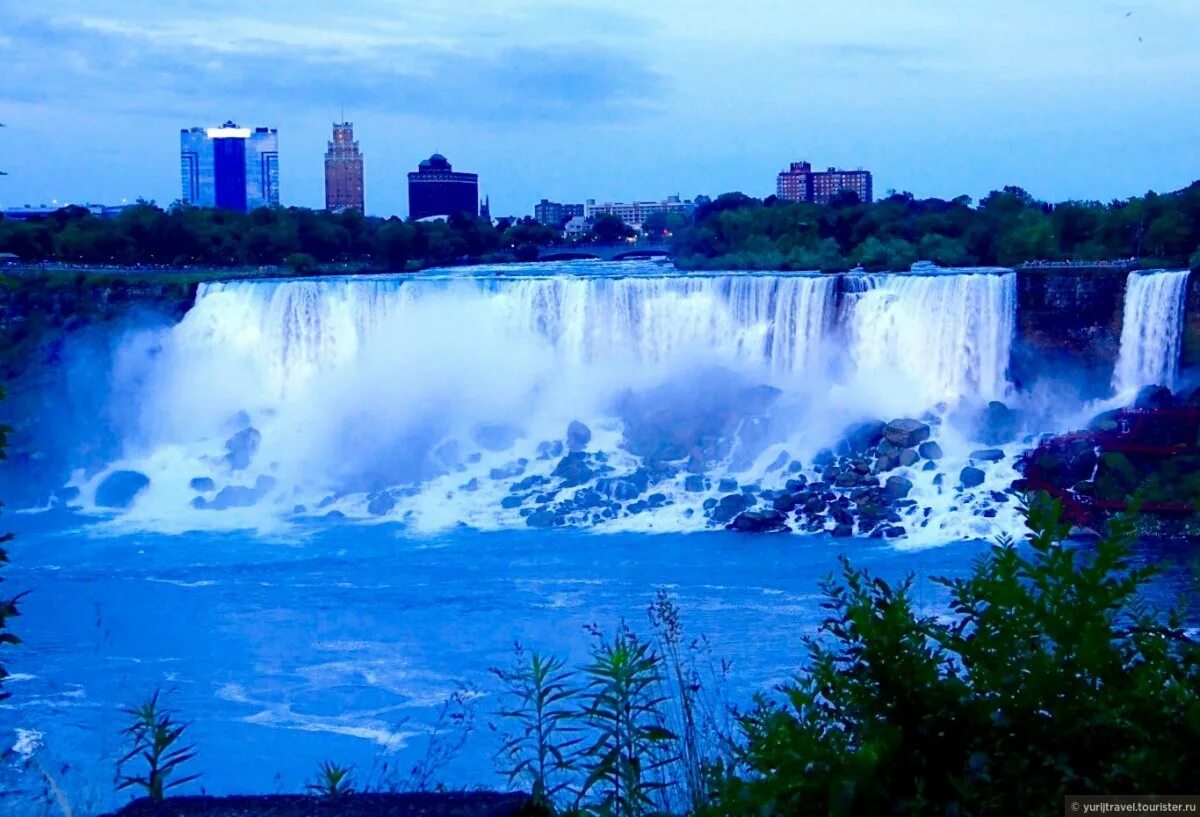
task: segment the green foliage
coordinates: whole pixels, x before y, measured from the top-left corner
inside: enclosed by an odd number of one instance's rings
[[[944,266],[1011,265],[1040,260],[1103,260],[1135,257],[1174,267],[1190,262],[1200,268],[1200,185],[1199,181],[1178,192],[1165,195],[1152,194],[1110,203],[1071,201],[1053,205],[1038,201],[1018,186],[990,193],[974,209],[966,196],[950,200],[918,199],[905,192],[865,205],[849,195],[827,206],[782,201],[772,197],[762,202],[739,193],[724,194],[711,201],[698,202],[694,223],[672,231],[677,264],[683,268],[725,269],[848,269],[858,264],[871,269],[906,269],[914,260],[929,260]]]
[[[628,225],[618,216],[607,213],[602,213],[593,220],[588,240],[596,243],[609,244],[635,237],[636,233],[633,228]]]
[[[292,253],[285,258],[284,263],[294,274],[308,274],[318,270],[318,262],[312,255],[305,253]]]
[[[121,710],[131,721],[122,733],[129,742],[128,749],[117,762],[117,790],[138,787],[153,801],[162,802],[166,791],[197,779],[199,774],[174,777],[182,766],[195,757],[194,745],[183,745],[182,739],[188,725],[177,720],[176,713],[160,705],[160,690],[156,691],[139,706]],[[141,774],[128,774],[125,770],[129,764],[145,765]]]
[[[331,799],[337,799],[353,792],[352,771],[349,767],[342,766],[332,761],[326,760],[319,765],[316,777],[305,787],[308,793]]]
[[[1179,612],[1155,616],[1142,605],[1137,593],[1154,572],[1130,560],[1131,522],[1117,518],[1109,534],[1086,552],[1063,542],[1068,531],[1058,503],[1038,494],[1028,507],[1028,556],[1005,538],[978,560],[968,578],[937,581],[950,591],[950,616],[927,615],[914,601],[912,577],[894,586],[843,563],[841,582],[825,582],[827,618],[816,637],[807,639],[808,668],[785,688],[787,706],[763,699],[742,720],[745,742],[739,758],[742,769],[726,768],[715,811],[724,814],[1059,814],[1065,793],[1178,793],[1187,791],[1200,759],[1200,647],[1184,633]]]
[[[592,730],[590,744],[581,752],[581,763],[587,774],[579,793],[580,801],[586,801],[596,814],[633,817],[665,809],[665,797],[668,786],[666,772],[678,759],[674,751],[676,737],[667,726],[664,711],[668,698],[661,689],[665,680],[660,656],[632,630],[623,624],[611,638],[597,632],[591,663],[582,670],[588,681],[581,695],[584,704],[583,717]]]
[[[499,712],[512,731],[505,735],[498,756],[502,772],[511,784],[528,783],[533,801],[540,808],[550,809],[567,794],[578,770],[580,744],[584,741],[582,729],[571,706],[580,692],[562,659],[533,652],[527,653],[518,643],[513,669],[492,669],[506,688],[512,704]]]

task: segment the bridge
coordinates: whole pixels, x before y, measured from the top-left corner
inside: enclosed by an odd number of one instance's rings
[[[671,248],[664,242],[647,241],[643,242],[609,244],[584,244],[556,247],[543,247],[537,261],[596,260],[612,261],[641,260],[653,258],[672,258]]]

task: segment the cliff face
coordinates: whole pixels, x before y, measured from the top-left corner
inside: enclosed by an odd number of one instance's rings
[[[1033,380],[1039,370],[1065,370],[1082,374],[1099,389],[1107,386],[1119,351],[1125,287],[1128,271],[1099,268],[1079,269],[1021,270],[1017,273],[1018,306],[1017,311],[1017,333],[1013,350],[1012,373],[1019,384]]]
[[[10,380],[38,362],[53,363],[64,338],[71,332],[89,325],[117,320],[135,311],[149,311],[178,321],[193,303],[198,281],[186,277],[97,275],[88,273],[55,273],[17,276],[0,276],[0,379]]]
[[[1183,367],[1200,366],[1200,271],[1193,271],[1189,278],[1183,347]]]

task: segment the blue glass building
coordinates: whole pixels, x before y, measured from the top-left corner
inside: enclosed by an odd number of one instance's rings
[[[218,128],[195,128],[181,130],[181,177],[183,201],[198,207],[214,207],[242,211],[279,204],[279,166],[277,130],[269,128],[242,128],[230,121]]]

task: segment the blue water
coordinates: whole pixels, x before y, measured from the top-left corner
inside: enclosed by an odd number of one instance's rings
[[[188,788],[212,793],[298,791],[323,758],[355,765],[363,782],[382,779],[383,765],[407,770],[423,756],[441,702],[465,684],[478,690],[475,731],[454,761],[436,776],[449,785],[501,785],[491,759],[497,740],[489,725],[499,698],[488,668],[508,665],[513,641],[583,661],[592,623],[609,629],[623,618],[645,631],[647,606],[657,588],[667,588],[682,609],[689,633],[708,635],[715,655],[733,662],[728,696],[741,703],[787,679],[803,659],[802,640],[820,621],[818,580],[835,569],[838,552],[885,578],[915,572],[920,603],[936,611],[945,595],[929,575],[962,576],[987,545],[977,542],[905,551],[877,541],[788,536],[749,537],[726,533],[597,535],[579,531],[452,532],[432,538],[410,538],[395,526],[323,525],[285,543],[236,534],[143,535],[89,538],[86,519],[45,515],[5,517],[19,535],[12,548],[11,586],[30,590],[17,623],[24,644],[10,656],[13,698],[0,709],[6,745],[20,728],[42,733],[41,763],[60,772],[61,783],[78,807],[112,806],[129,796],[112,792],[112,765],[120,747],[121,708],[160,686],[191,726],[202,779]],[[1154,588],[1160,600],[1172,600],[1189,587],[1187,547],[1169,555],[1176,566]],[[9,766],[3,784],[29,794],[35,781]]]

